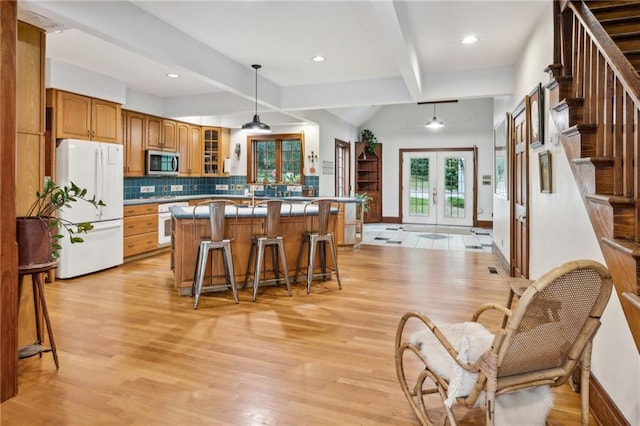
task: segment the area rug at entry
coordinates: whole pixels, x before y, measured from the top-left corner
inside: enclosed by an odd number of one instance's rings
[[[461,234],[466,235],[471,234],[471,229],[468,227],[450,227],[446,226],[426,225],[411,225],[403,225],[402,229],[407,232],[423,232],[430,233],[453,234]]]

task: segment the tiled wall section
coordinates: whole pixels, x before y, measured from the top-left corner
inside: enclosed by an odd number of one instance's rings
[[[192,195],[244,195],[245,190],[248,186],[246,182],[246,176],[214,177],[154,177],[130,177],[124,179],[124,200],[153,197]],[[280,195],[300,196],[303,194],[299,191],[287,193],[287,185],[278,185],[274,188],[266,187],[264,191],[257,191],[255,196],[273,196]],[[319,186],[319,176],[305,176],[305,183],[302,187],[306,189],[311,187],[315,188],[317,193]],[[153,187],[153,192],[143,192],[143,187]],[[182,190],[177,189],[181,186]]]

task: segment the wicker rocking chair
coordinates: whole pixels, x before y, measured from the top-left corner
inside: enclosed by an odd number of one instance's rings
[[[581,364],[581,391],[582,425],[588,425],[589,406],[588,397],[592,340],[600,324],[600,317],[609,301],[612,285],[611,277],[604,265],[588,260],[579,260],[564,264],[548,272],[537,280],[524,292],[513,310],[494,304],[485,304],[474,313],[470,324],[479,326],[477,319],[484,311],[497,310],[507,317],[506,325],[499,328],[477,360],[458,358],[462,349],[446,338],[445,326],[437,327],[426,315],[416,312],[406,312],[397,326],[395,359],[398,378],[403,391],[421,424],[434,425],[425,404],[425,395],[439,394],[447,416],[440,415],[442,424],[456,424],[451,405],[452,401],[469,407],[484,406],[487,426],[495,423],[496,398],[506,393],[542,386],[560,386],[567,381],[576,367]],[[450,398],[451,377],[445,378],[441,369],[434,368],[432,352],[415,340],[415,331],[410,342],[406,338],[410,329],[407,325],[410,319],[414,330],[418,326],[434,343],[448,361],[464,374],[472,374],[471,388],[465,393]]]

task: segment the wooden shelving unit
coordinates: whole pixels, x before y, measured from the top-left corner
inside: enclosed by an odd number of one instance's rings
[[[377,144],[373,152],[366,152],[366,143],[360,142],[356,142],[355,184],[357,193],[361,194],[365,193],[372,198],[369,204],[369,209],[364,218],[364,223],[371,223],[380,222],[382,218],[381,206],[382,194],[382,144]]]

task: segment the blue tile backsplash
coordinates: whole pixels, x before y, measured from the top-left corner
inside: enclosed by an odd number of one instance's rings
[[[124,200],[152,197],[204,195],[243,195],[247,186],[246,176],[215,177],[171,177],[150,176],[146,177],[128,177],[124,179]],[[287,185],[276,185],[275,188],[266,187],[264,191],[256,191],[256,196],[281,196],[285,195],[296,196],[302,196],[301,192],[291,192],[287,194]],[[305,183],[302,187],[306,189],[314,187],[317,195],[319,186],[319,176],[305,176]],[[144,193],[140,190],[144,186],[153,186],[154,192]],[[182,191],[171,191],[171,186],[182,185]],[[220,185],[226,185],[228,189],[215,189]]]

